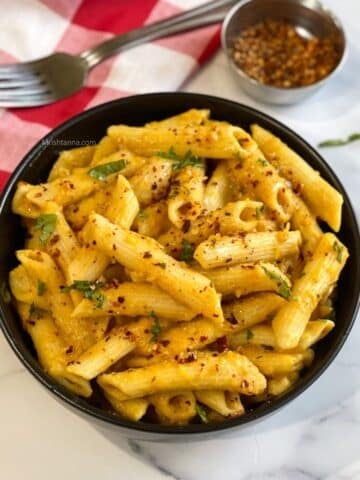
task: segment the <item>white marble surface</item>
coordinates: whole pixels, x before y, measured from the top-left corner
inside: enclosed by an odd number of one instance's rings
[[[129,441],[117,434],[110,434],[66,409],[52,398],[24,369],[0,334],[0,478],[6,480],[63,480],[84,479],[91,480],[134,479],[159,480],[170,479],[193,480],[302,480],[309,479],[360,480],[360,364],[359,352],[360,340],[360,322],[358,321],[340,354],[321,378],[298,399],[272,417],[227,439],[215,439],[200,443],[166,444]],[[327,4],[335,10],[344,22],[350,45],[349,59],[342,73],[328,86],[310,100],[298,106],[277,108],[259,104],[242,94],[227,68],[224,56],[220,53],[186,86],[185,90],[214,94],[252,105],[274,116],[293,128],[314,145],[324,138],[343,136],[360,129],[360,3],[356,0],[328,0]],[[324,150],[323,154],[341,179],[348,191],[359,216],[360,208],[360,141],[348,147]]]

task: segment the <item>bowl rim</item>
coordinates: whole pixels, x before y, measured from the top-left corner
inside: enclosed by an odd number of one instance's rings
[[[344,45],[341,56],[334,69],[329,72],[325,77],[309,85],[296,87],[277,87],[264,83],[260,82],[246,74],[241,68],[237,66],[230,55],[228,42],[226,38],[227,29],[232,20],[233,16],[240,10],[248,4],[255,0],[244,0],[234,5],[228,12],[222,24],[220,36],[221,40],[221,46],[224,53],[233,72],[245,80],[255,88],[262,89],[270,94],[282,92],[287,93],[309,92],[315,88],[318,88],[325,84],[328,80],[339,72],[343,67],[348,57],[348,43],[346,34],[342,23],[340,19],[332,10],[327,7],[319,0],[312,0],[311,4],[306,0],[289,0],[296,3],[315,12],[319,10],[327,15],[327,16],[334,24],[343,37],[344,41]]]
[[[186,426],[172,426],[129,421],[107,411],[94,406],[81,397],[68,391],[45,373],[34,356],[23,350],[13,337],[7,324],[4,310],[0,301],[0,327],[8,343],[20,361],[30,373],[58,399],[62,400],[67,405],[74,408],[77,412],[116,426],[122,428],[130,435],[131,432],[144,432],[162,437],[190,436],[198,438],[203,434],[222,432],[233,430],[237,427],[245,427],[275,412],[298,397],[316,381],[330,365],[343,346],[353,326],[360,303],[360,284],[358,285],[357,298],[352,307],[351,319],[345,329],[344,334],[319,368],[308,379],[300,379],[296,387],[278,398],[269,402],[265,402],[257,408],[248,412],[242,416],[219,423],[211,424],[193,424]],[[43,142],[56,138],[65,130],[91,116],[95,113],[134,102],[135,104],[143,98],[153,99],[153,104],[157,105],[157,100],[171,96],[200,99],[207,103],[224,104],[236,109],[247,111],[261,119],[284,130],[294,141],[307,149],[317,161],[327,172],[331,179],[339,188],[349,209],[355,232],[360,244],[360,235],[359,226],[350,200],[341,182],[331,168],[316,150],[294,131],[274,118],[252,107],[224,98],[203,94],[183,92],[160,92],[129,96],[101,104],[72,117],[53,129],[45,136],[39,140],[36,144],[24,157],[12,174],[0,196],[0,218],[3,213],[4,206],[9,202],[10,194],[16,183],[31,162],[36,159],[43,148]]]

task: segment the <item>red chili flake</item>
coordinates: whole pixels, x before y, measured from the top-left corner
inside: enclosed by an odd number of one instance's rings
[[[190,220],[186,219],[183,224],[182,228],[182,232],[185,233],[187,233],[189,231],[191,224]]]
[[[217,350],[220,354],[221,353],[228,349],[228,343],[227,338],[228,337],[225,336],[221,337],[216,340]]]
[[[120,296],[117,298],[117,302],[121,304],[124,303],[125,299],[124,297]]]
[[[190,352],[187,356],[178,360],[178,363],[182,364],[186,363],[190,363],[196,360],[196,352]]]
[[[167,347],[170,343],[170,341],[165,339],[164,340],[160,340],[159,342],[163,347]]]
[[[69,354],[73,353],[74,349],[73,345],[71,345],[66,349],[65,353],[68,354]]]
[[[33,320],[29,319],[28,321],[27,319],[27,323],[31,325],[32,326],[33,326],[37,323]]]
[[[156,190],[157,188],[157,184],[155,182],[151,185],[151,189],[153,190]]]
[[[206,336],[202,336],[204,335],[200,336],[200,342],[204,342],[209,338]]]
[[[145,251],[147,252],[144,252],[143,257],[144,259],[149,258],[153,257],[152,256],[152,255],[149,251]]]

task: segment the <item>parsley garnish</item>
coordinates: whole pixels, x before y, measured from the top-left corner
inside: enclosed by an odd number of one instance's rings
[[[158,317],[153,310],[149,314],[149,316],[153,319],[153,323],[150,329],[152,336],[150,340],[152,342],[156,342],[161,333],[162,328]]]
[[[88,175],[100,181],[105,181],[108,176],[112,174],[120,171],[125,168],[126,164],[125,160],[121,159],[121,160],[111,162],[99,165],[90,169],[88,172]]]
[[[333,245],[333,249],[336,253],[336,259],[340,264],[342,260],[342,256],[343,248],[336,240]]]
[[[11,295],[6,282],[4,280],[1,284],[0,289],[0,294],[6,304],[11,302]]]
[[[147,213],[144,209],[140,209],[138,214],[138,218],[141,219],[143,219],[147,218],[148,214]]]
[[[182,157],[176,154],[174,147],[171,147],[168,152],[159,152],[157,156],[164,158],[169,159],[173,161],[173,170],[176,171],[188,166],[203,167],[203,162],[201,158],[194,155],[192,153],[190,150]]]
[[[41,233],[39,239],[41,244],[46,244],[53,233],[54,232],[57,220],[57,215],[55,214],[41,214],[37,219],[35,224],[35,228],[41,230]]]
[[[201,421],[201,422],[205,424],[209,422],[207,412],[203,406],[201,404],[197,403],[196,404],[196,412],[199,417]]]
[[[33,303],[31,303],[29,310],[29,318],[33,318],[35,314],[36,315],[39,315],[41,312],[39,308]]]
[[[318,144],[318,148],[325,147],[330,147],[343,146],[355,141],[360,140],[360,133],[354,133],[350,135],[345,139],[332,139],[326,140]]]
[[[268,165],[268,163],[266,159],[262,158],[258,158],[257,162],[258,161],[263,167],[264,165],[264,167]]]
[[[263,205],[259,207],[256,207],[255,212],[257,221],[258,220],[262,217],[261,216],[262,212],[263,214],[264,209],[264,205]]]
[[[162,262],[158,262],[160,263],[156,263],[155,266],[157,266],[165,270],[166,268],[166,263]]]
[[[37,288],[37,292],[39,296],[42,296],[45,292],[47,288],[47,287],[44,281],[38,280]]]
[[[251,329],[247,329],[246,333],[246,337],[247,341],[250,341],[254,336],[254,334],[252,330]]]
[[[61,291],[65,292],[69,292],[72,290],[76,290],[81,292],[87,300],[88,299],[94,301],[97,308],[102,308],[105,298],[103,293],[98,290],[104,286],[104,282],[92,282],[84,280],[75,280],[73,284],[69,286],[60,287]]]
[[[182,245],[179,259],[186,262],[193,260],[194,246],[186,240],[184,240],[186,239],[182,240]]]
[[[268,277],[272,280],[276,281],[278,285],[278,292],[283,298],[288,299],[291,297],[291,290],[289,286],[284,279],[283,279],[277,274],[267,269],[266,267],[262,266],[262,268]]]

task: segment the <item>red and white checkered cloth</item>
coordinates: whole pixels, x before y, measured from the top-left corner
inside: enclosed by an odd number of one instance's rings
[[[104,102],[132,94],[159,91],[169,91],[178,89],[200,64],[206,60],[219,46],[219,26],[215,25],[172,37],[155,41],[129,50],[105,61],[91,71],[85,88],[72,96],[48,106],[25,109],[0,109],[0,190],[25,154],[36,142],[53,128],[75,114]],[[75,54],[113,36],[178,13],[201,4],[203,0],[0,0],[0,63],[23,62],[47,55],[55,51],[61,51]]]

